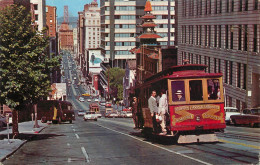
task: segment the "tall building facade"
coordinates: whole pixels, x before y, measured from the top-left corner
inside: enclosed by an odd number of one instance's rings
[[[42,31],[45,26],[46,28],[46,4],[45,0],[31,0],[29,1],[33,4],[34,12],[35,15],[34,15],[36,26],[36,30],[41,31]]]
[[[144,14],[144,7],[146,0],[121,0],[115,1],[101,0],[100,9],[101,7],[101,45],[102,53],[104,57],[104,61],[108,63],[110,61],[112,67],[119,67],[124,68],[125,66],[126,60],[131,59],[135,59],[135,55],[128,51],[136,46],[136,39],[137,33],[140,33],[140,29],[139,31],[137,25],[141,21],[136,19]]]
[[[226,99],[226,106],[238,107],[238,109],[242,109],[246,107],[260,106],[260,83],[260,55],[259,53],[260,49],[259,45],[260,41],[260,2],[257,0],[211,0],[204,1],[200,0],[195,1],[191,0],[179,0],[177,6],[178,4],[178,65],[183,64],[183,59],[188,59],[190,63],[206,64],[208,67],[207,72],[222,72],[223,76]]]
[[[156,19],[154,21],[157,25],[155,28],[155,32],[163,38],[158,38],[158,40],[157,40],[162,47],[164,49],[165,49],[171,46],[176,46],[177,44],[177,18],[176,14],[177,8],[175,0],[149,0],[151,1],[152,9],[151,13],[156,16]]]
[[[56,37],[57,25],[57,17],[56,12],[57,8],[54,6],[46,6],[46,23],[48,31],[47,32],[50,38],[51,37]]]
[[[111,64],[114,68],[114,66],[124,68],[125,61],[131,59],[135,59],[135,55],[128,51],[137,46],[139,46],[139,39],[136,37],[141,34],[142,30],[139,26],[141,23],[141,18],[144,14],[144,7],[147,0],[117,0],[115,1],[101,0],[101,43],[102,53],[108,63],[109,59]],[[162,38],[158,39],[158,42],[165,48],[176,45],[176,19],[175,12],[176,8],[175,4],[175,0],[150,0],[153,8],[152,15],[153,13],[156,17],[155,23],[158,25],[155,29]]]
[[[99,48],[100,46],[100,8],[98,7],[98,3],[95,1],[94,1],[89,4],[86,4],[84,7],[84,11],[83,11],[85,19],[85,36],[86,34],[85,43],[85,49]]]

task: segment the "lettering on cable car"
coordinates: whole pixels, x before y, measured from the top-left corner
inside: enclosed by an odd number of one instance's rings
[[[209,110],[202,114],[202,118],[204,119],[221,120],[221,124],[222,123],[224,122],[223,113],[220,114],[220,116],[216,115],[215,114],[221,110],[220,107],[220,105],[213,105],[207,104],[205,105],[196,105],[184,106],[180,106],[175,108],[175,113],[179,115],[180,117],[177,118],[176,115],[174,115],[172,116],[173,124],[174,125],[178,122],[182,122],[190,119],[194,119],[194,114],[188,112],[186,111],[197,110]]]

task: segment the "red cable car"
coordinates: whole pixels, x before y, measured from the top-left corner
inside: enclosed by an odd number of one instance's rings
[[[205,71],[207,67],[206,65],[196,64],[188,64],[186,65],[174,66],[156,74],[146,79],[143,84],[136,87],[136,95],[139,99],[139,107],[141,107],[143,122],[143,132],[150,135],[151,133],[159,135],[155,130],[154,120],[151,115],[148,105],[148,100],[153,90],[159,93],[161,89],[167,90],[168,110],[168,116],[166,120],[166,127],[168,134],[163,136],[173,136],[178,137],[178,143],[205,142],[214,142],[218,141],[215,132],[224,131],[226,126],[225,122],[224,101],[222,73],[206,73]]]

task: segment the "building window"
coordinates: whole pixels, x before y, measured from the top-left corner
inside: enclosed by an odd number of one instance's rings
[[[202,15],[202,0],[200,0],[200,15]]]
[[[34,5],[34,10],[38,10],[38,4],[34,4],[33,7]]]
[[[189,34],[188,32],[189,38],[188,44],[189,43],[190,45],[191,41],[191,26],[188,26]]]
[[[221,73],[221,59],[219,59],[218,62],[218,73]]]
[[[215,25],[214,28],[214,47],[217,47],[217,25]]]
[[[248,49],[248,42],[247,44],[248,40],[248,33],[247,35],[248,32],[247,25],[244,25],[244,51],[247,51]]]
[[[228,49],[228,32],[229,28],[228,30],[228,25],[226,25],[225,28],[225,48]]]
[[[228,83],[228,61],[225,60],[225,83]]]
[[[253,51],[256,52],[257,52],[257,24],[253,25],[254,30],[253,43]]]
[[[199,64],[201,64],[201,55],[199,55]]]
[[[229,0],[226,0],[226,11],[228,14],[229,10]]]
[[[198,36],[199,30],[199,26],[197,24],[196,29],[196,45],[198,45],[198,38],[199,40]]]
[[[233,49],[233,31],[231,31],[230,34],[230,49]]]
[[[218,10],[217,4],[218,0],[215,0],[215,14],[219,13],[217,12]]]
[[[211,46],[211,25],[209,25],[209,27],[208,32],[209,30],[208,39],[208,46]]]
[[[198,3],[199,5],[199,0],[197,0],[196,3],[197,4],[196,7],[197,5],[196,15],[199,15],[199,7]]]
[[[219,13],[222,13],[222,0],[220,0],[219,7]]]
[[[211,0],[209,0],[209,14],[211,14]]]
[[[203,26],[205,27],[205,46],[207,46],[207,39],[208,35],[207,37],[208,32],[207,25]]]
[[[232,85],[233,81],[232,83],[233,69],[233,63],[231,60],[229,63],[229,77],[230,75],[229,80],[229,84]]]
[[[206,0],[205,3],[205,13],[207,16],[208,12],[208,0]]]
[[[191,37],[192,35],[191,40],[191,44],[194,44],[194,40],[193,33],[194,35],[193,30],[193,26],[191,26]]]
[[[214,58],[214,73],[216,73],[217,69],[217,60],[218,59]]]
[[[245,0],[245,11],[248,11],[248,0]]]
[[[247,64],[243,64],[243,89],[244,89],[248,88],[245,86],[247,86],[246,82],[247,76],[247,71],[246,67],[247,69]]]
[[[234,0],[231,0],[231,12],[234,12]]]
[[[254,0],[254,10],[257,10],[258,8],[258,1],[260,0]]]
[[[236,99],[236,107],[240,112],[240,100]]]
[[[239,11],[242,11],[243,0],[240,0],[239,5]]]
[[[239,25],[238,32],[238,50],[242,50],[242,25]]]
[[[212,72],[211,71],[211,66],[210,63],[211,65],[210,58],[210,57],[208,57],[208,73]]]
[[[200,25],[200,45],[202,45],[202,25]]]
[[[229,98],[229,107],[232,107],[232,97],[231,96],[227,97]]]
[[[35,21],[38,21],[38,14],[35,14]]]
[[[186,43],[186,26],[184,26],[184,43]]]
[[[219,25],[219,42],[218,47],[221,48],[221,25]]]
[[[237,63],[237,87],[240,88],[241,86],[241,63]]]

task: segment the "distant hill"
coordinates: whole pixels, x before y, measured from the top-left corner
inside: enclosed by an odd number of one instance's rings
[[[69,24],[72,28],[76,28],[77,27],[77,23],[78,17],[69,17]],[[59,17],[58,19],[57,17],[58,25],[61,25],[62,21],[63,23],[64,18],[63,17]]]

